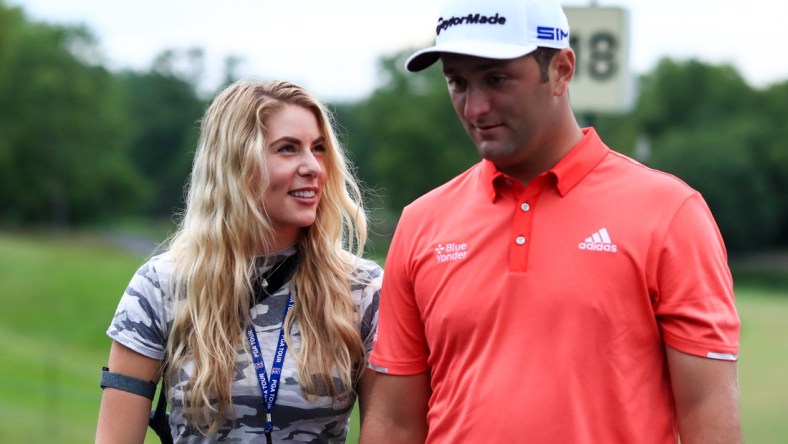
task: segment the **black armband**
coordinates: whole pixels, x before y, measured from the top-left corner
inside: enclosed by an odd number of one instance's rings
[[[132,393],[153,400],[156,388],[156,383],[142,380],[137,378],[117,373],[110,372],[107,367],[103,367],[100,387],[103,389],[108,387]]]

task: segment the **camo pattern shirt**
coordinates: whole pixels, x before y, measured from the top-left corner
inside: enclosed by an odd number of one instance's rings
[[[138,269],[122,297],[107,334],[114,340],[145,356],[160,360],[164,358],[168,333],[172,324],[171,257],[165,253],[154,257]],[[277,399],[272,412],[273,442],[344,443],[349,427],[349,418],[356,399],[356,390],[336,401],[328,394],[307,399],[302,393],[294,360],[289,348],[286,354]],[[265,407],[249,350],[240,349],[236,361],[236,375],[232,390],[234,416],[229,418],[215,435],[205,436],[187,423],[182,406],[183,388],[193,367],[187,363],[169,383],[168,399],[173,437],[176,443],[264,443]],[[379,294],[382,277],[382,269],[372,261],[360,259],[354,273],[356,278],[351,284],[352,294],[362,315],[361,336],[368,354],[371,350],[373,337],[377,327]],[[250,311],[268,375],[279,336],[291,284],[287,283],[272,296],[255,305]],[[295,324],[292,331],[293,347],[298,347],[300,342],[299,327]],[[296,251],[291,249],[271,259],[270,263],[275,263]]]

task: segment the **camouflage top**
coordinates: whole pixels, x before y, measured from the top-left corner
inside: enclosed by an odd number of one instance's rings
[[[152,258],[135,273],[121,300],[107,333],[111,338],[145,356],[159,360],[164,357],[168,333],[172,324],[171,257],[165,253]],[[356,399],[355,390],[339,400],[334,400],[328,395],[306,399],[301,390],[291,348],[286,355],[277,399],[272,414],[274,429],[272,435],[274,442],[344,443],[349,426],[349,418]],[[232,389],[234,417],[229,417],[216,435],[206,437],[187,424],[182,407],[183,386],[191,370],[189,365],[184,366],[173,380],[169,381],[168,400],[171,409],[170,422],[175,443],[201,443],[216,442],[239,443],[264,443],[265,407],[249,351],[242,349],[237,352],[236,377]],[[354,273],[358,281],[367,284],[351,283],[352,294],[362,315],[361,336],[369,354],[378,318],[379,293],[382,277],[382,269],[372,261],[360,259]],[[280,290],[251,309],[251,316],[260,345],[267,371],[269,371],[282,323],[282,317],[290,289],[290,283],[286,283]],[[300,335],[296,324],[292,329],[293,346],[298,348]],[[270,263],[275,263],[296,251],[291,249],[271,259]]]

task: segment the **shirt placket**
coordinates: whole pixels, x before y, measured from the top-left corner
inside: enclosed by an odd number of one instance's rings
[[[516,182],[510,181],[514,208],[512,220],[510,239],[510,250],[509,260],[510,270],[514,272],[524,272],[528,271],[529,254],[534,234],[532,228],[537,202],[546,182],[546,176],[542,175],[534,179],[525,187]]]

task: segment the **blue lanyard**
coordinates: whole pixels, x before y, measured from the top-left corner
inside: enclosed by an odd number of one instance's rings
[[[282,369],[285,356],[287,349],[287,344],[285,340],[285,320],[288,313],[294,304],[293,296],[290,295],[285,309],[277,347],[271,371],[270,381],[266,372],[264,362],[262,356],[258,339],[252,324],[247,327],[247,336],[249,340],[255,369],[257,373],[259,385],[265,402],[266,414],[265,432],[269,437],[273,428],[271,414],[277,397]]]

